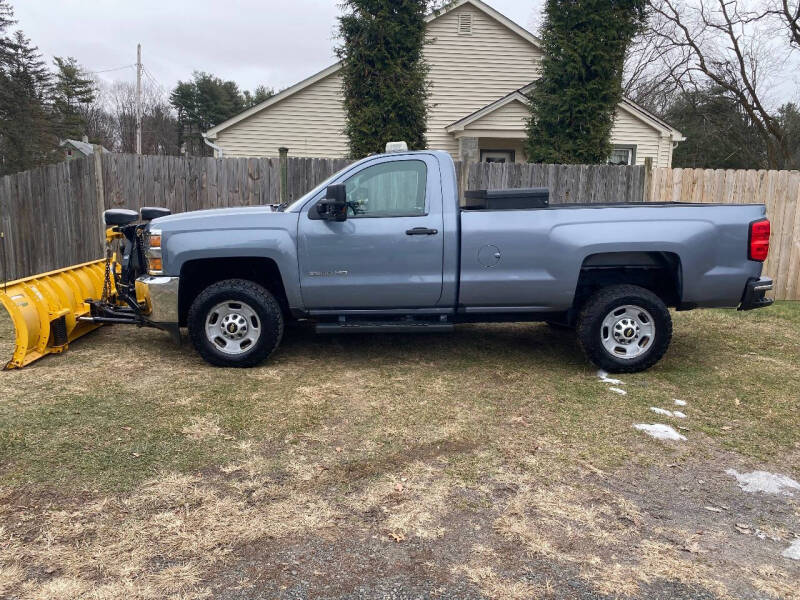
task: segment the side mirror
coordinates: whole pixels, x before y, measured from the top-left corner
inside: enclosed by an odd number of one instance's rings
[[[326,194],[324,198],[317,204],[317,211],[320,217],[325,220],[341,222],[346,221],[347,217],[346,184],[335,184],[327,187]]]

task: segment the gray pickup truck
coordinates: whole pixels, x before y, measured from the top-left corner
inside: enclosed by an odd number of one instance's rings
[[[460,204],[454,163],[447,152],[425,151],[377,155],[354,163],[287,207],[263,206],[200,211],[155,218],[147,227],[149,272],[138,279],[149,295],[150,323],[173,331],[186,325],[195,348],[206,361],[218,366],[249,367],[263,361],[279,346],[287,319],[310,320],[320,333],[365,332],[445,332],[465,322],[547,321],[557,327],[573,327],[589,360],[611,373],[647,370],[663,356],[673,335],[669,307],[681,310],[708,307],[751,309],[770,305],[771,280],[760,276],[769,245],[769,226],[764,205],[656,204],[549,204],[540,189],[468,193],[466,205]]]

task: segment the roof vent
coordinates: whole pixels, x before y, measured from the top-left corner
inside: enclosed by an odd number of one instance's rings
[[[462,13],[458,15],[458,31],[459,35],[471,35],[472,31],[472,26],[473,22],[471,13]]]

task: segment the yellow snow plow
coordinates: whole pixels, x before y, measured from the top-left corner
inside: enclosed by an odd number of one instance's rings
[[[99,326],[95,323],[81,321],[80,318],[90,314],[89,299],[100,300],[103,292],[105,261],[99,260],[6,283],[0,287],[0,301],[10,316],[16,332],[16,343],[14,353],[6,368],[21,368],[48,354],[64,352],[71,342]]]
[[[11,360],[5,365],[6,369],[22,368],[47,355],[65,352],[70,343],[104,324],[132,324],[140,326],[155,326],[147,320],[150,303],[136,279],[147,271],[145,248],[147,241],[147,221],[170,213],[166,209],[144,208],[141,216],[149,218],[139,223],[139,213],[121,209],[106,211],[106,258],[5,283],[0,282],[0,303],[9,314],[16,334],[14,350]]]

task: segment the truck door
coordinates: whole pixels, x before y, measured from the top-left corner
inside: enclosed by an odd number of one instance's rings
[[[347,173],[337,182],[346,184],[348,207],[347,220],[342,222],[328,221],[319,218],[313,206],[326,195],[324,191],[305,205],[299,218],[298,245],[302,296],[306,309],[370,309],[423,308],[436,306],[442,293],[443,275],[443,221],[439,164],[432,155],[420,154],[394,157],[381,157],[362,165],[359,170]]]

